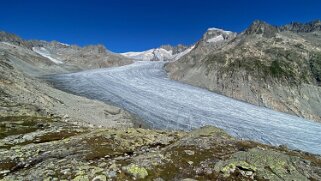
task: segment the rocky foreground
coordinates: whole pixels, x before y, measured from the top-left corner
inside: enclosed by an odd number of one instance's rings
[[[18,117],[0,117],[0,179],[5,180],[119,180],[230,180],[321,180],[321,157],[298,151],[291,151],[284,147],[273,147],[249,141],[236,140],[221,130],[214,127],[206,127],[190,132],[175,132],[135,128],[117,129],[95,128],[83,127],[68,123],[57,117],[35,117],[22,116]]]

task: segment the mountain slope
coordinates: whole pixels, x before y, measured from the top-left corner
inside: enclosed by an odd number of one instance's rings
[[[132,61],[124,56],[111,52],[102,45],[93,45],[89,46],[81,47],[74,45],[69,45],[54,41],[50,42],[42,41],[29,41],[29,44],[31,44],[33,50],[39,54],[49,59],[55,63],[61,66],[70,66],[80,70],[107,67],[120,66],[132,63]]]
[[[268,107],[280,111],[290,113],[310,119],[321,121],[321,89],[320,85],[321,65],[321,51],[320,46],[321,34],[319,30],[319,21],[312,22],[307,24],[301,24],[301,27],[290,25],[279,27],[272,26],[264,22],[259,21],[255,21],[247,30],[233,38],[227,40],[220,44],[213,46],[206,45],[202,39],[198,44],[195,49],[188,54],[177,61],[167,64],[166,68],[171,78],[205,88],[218,93],[254,104]]]
[[[124,127],[132,125],[130,114],[116,107],[107,105],[101,102],[91,100],[77,96],[55,89],[42,80],[35,77],[47,74],[56,73],[58,72],[63,73],[67,71],[46,58],[41,56],[29,49],[13,45],[9,43],[0,43],[0,117],[17,116],[48,116],[50,117],[55,116],[64,117],[70,121],[80,122],[82,124],[86,123],[116,127]],[[3,130],[1,126],[1,135]]]
[[[83,48],[77,47],[78,49],[74,51],[66,45],[56,42],[49,43],[41,41],[42,44],[46,44],[46,48],[51,48],[49,53],[44,47],[40,47],[41,52],[37,51],[33,51],[37,46],[34,41],[26,41],[13,34],[5,33],[0,33],[0,103],[0,117],[15,116],[59,116],[68,118],[71,121],[78,121],[82,123],[86,122],[114,127],[132,126],[131,116],[126,112],[116,107],[63,92],[54,88],[43,80],[37,77],[49,76],[52,74],[67,73],[71,71],[78,71],[83,69],[98,68],[101,62],[107,62],[101,66],[119,65],[118,61],[126,60],[130,61],[122,56],[114,55],[120,59],[115,61],[113,53],[108,52],[102,47],[100,52],[97,51],[98,47],[87,47]],[[53,57],[54,50],[60,50],[59,57]],[[63,57],[70,57],[69,63]],[[61,48],[54,49],[54,46],[61,46]],[[102,59],[95,60],[95,56]],[[112,56],[112,60],[107,58]],[[108,62],[117,62],[113,64]],[[79,59],[76,57],[84,57]]]

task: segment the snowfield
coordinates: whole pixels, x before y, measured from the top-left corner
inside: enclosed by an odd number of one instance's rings
[[[293,149],[298,149],[314,153],[321,154],[321,124],[283,113],[241,102],[206,90],[181,83],[168,79],[165,71],[163,70],[164,62],[138,62],[122,67],[101,69],[69,74],[57,75],[50,78],[56,87],[65,90],[70,91],[76,94],[114,104],[127,110],[139,116],[149,125],[154,128],[161,129],[179,129],[188,130],[206,125],[213,125],[223,129],[232,135],[240,138],[253,140],[273,145],[286,145]]]

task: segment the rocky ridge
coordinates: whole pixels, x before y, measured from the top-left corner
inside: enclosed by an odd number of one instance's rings
[[[25,41],[21,38],[14,34],[8,33],[9,32],[0,31],[0,42],[11,42],[13,44],[18,46],[22,46],[30,49],[31,47],[29,43]]]
[[[120,66],[132,63],[131,60],[121,55],[112,52],[108,50],[102,45],[91,45],[83,47],[80,47],[76,45],[70,45],[62,43],[55,41],[50,42],[39,40],[24,40],[18,36],[10,33],[4,32],[0,32],[0,41],[3,44],[11,45],[15,48],[21,49],[22,48],[34,51],[36,53],[46,59],[51,61],[54,65],[51,72],[54,72],[55,69],[58,69],[56,73],[60,73],[62,69],[66,72],[75,71],[116,66]]]
[[[120,66],[132,63],[131,60],[121,55],[112,52],[108,50],[102,45],[91,45],[83,47],[80,47],[76,45],[69,45],[54,41],[50,42],[42,41],[28,41],[32,46],[33,50],[41,55],[49,56],[47,58],[56,60],[56,61],[60,62],[61,66],[70,67],[79,71],[80,70],[109,67]]]
[[[313,21],[306,23],[293,22],[287,25],[283,26],[280,27],[280,30],[283,31],[290,31],[300,33],[298,32],[304,33],[308,33],[316,31],[321,31],[321,20],[316,20],[314,21]]]

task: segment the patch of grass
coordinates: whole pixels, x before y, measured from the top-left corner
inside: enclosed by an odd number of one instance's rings
[[[86,143],[89,147],[91,151],[86,156],[86,160],[93,160],[102,158],[108,155],[111,157],[113,157],[121,155],[126,152],[130,152],[132,150],[123,150],[119,149],[119,147],[117,143],[116,143],[112,140],[103,136],[97,136],[99,137],[94,137],[87,139],[85,145]]]
[[[314,78],[320,86],[321,82],[321,53],[315,53],[315,55],[314,53],[309,61],[310,68]]]
[[[175,180],[175,178],[196,178],[195,168],[201,168],[203,162],[207,162],[211,163],[206,167],[212,167],[213,170],[215,164],[218,160],[227,158],[231,155],[239,150],[239,145],[235,144],[237,142],[231,141],[233,142],[228,142],[220,144],[213,144],[210,148],[206,149],[204,148],[200,148],[196,146],[176,146],[164,152],[165,155],[170,155],[170,161],[164,164],[155,167],[153,172],[149,176],[149,178],[153,178],[160,177],[166,180]],[[197,179],[202,180],[228,180],[232,178],[226,179],[222,178],[220,174],[213,171],[211,174],[201,174],[203,173],[198,174]],[[194,155],[188,155],[184,150],[189,150],[194,152]],[[188,164],[191,160],[194,164]]]
[[[49,118],[30,117],[28,116],[22,116],[14,117],[16,116],[12,117],[0,117],[0,139],[2,139],[8,136],[15,135],[24,134],[29,133],[35,131],[39,129],[43,129],[48,126],[46,125],[48,124],[40,124],[43,126],[40,126],[39,122],[44,122],[49,121]]]
[[[51,132],[46,134],[39,137],[36,137],[35,141],[32,142],[35,143],[41,143],[54,141],[61,140],[68,138],[72,136],[78,135],[81,132],[70,130],[71,131],[65,130],[58,132]]]
[[[270,73],[271,71],[272,76],[277,77],[279,77],[285,74],[285,73],[280,64],[279,61],[275,60],[277,61],[273,61],[270,67]]]
[[[2,160],[4,161],[0,161],[0,171],[9,170],[9,171],[13,169],[13,168],[17,166],[17,163],[13,161],[8,160],[10,161]],[[4,175],[0,174],[0,180],[2,179]]]

